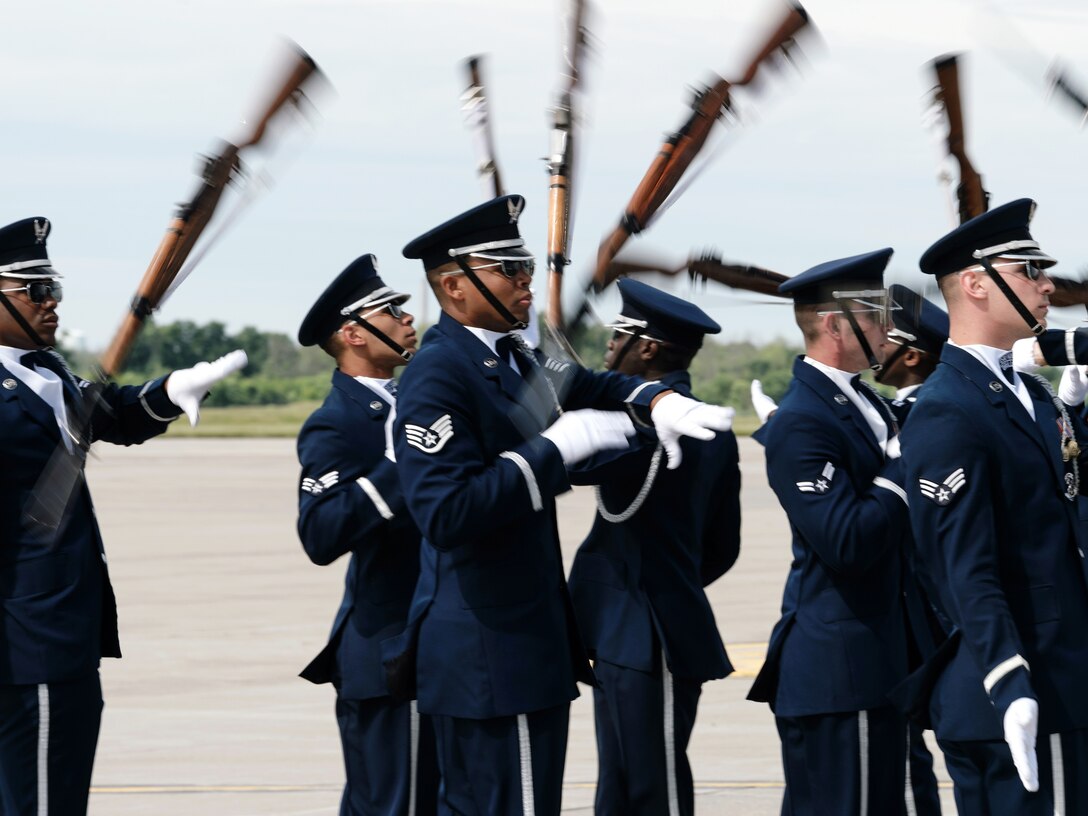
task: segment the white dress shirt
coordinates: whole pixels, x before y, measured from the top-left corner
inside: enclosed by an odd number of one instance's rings
[[[885,416],[873,403],[860,394],[854,387],[852,381],[857,373],[842,371],[806,356],[802,359],[829,378],[858,409],[872,430],[881,449],[885,451],[888,440],[889,431]]]
[[[52,409],[61,435],[69,451],[73,448],[69,429],[66,405],[64,401],[64,386],[58,375],[53,370],[26,367],[19,362],[20,358],[32,350],[0,346],[0,363],[17,379],[26,385]]]

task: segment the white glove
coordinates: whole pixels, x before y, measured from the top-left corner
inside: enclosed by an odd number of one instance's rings
[[[887,459],[899,459],[901,456],[901,444],[899,434],[896,434],[887,441],[885,448],[885,454]]]
[[[624,412],[581,409],[564,413],[549,427],[539,434],[553,443],[560,452],[564,465],[569,466],[581,461],[602,450],[626,448],[628,444],[628,438],[635,435],[634,426],[629,416]]]
[[[1032,698],[1018,698],[1009,705],[1003,718],[1004,737],[1010,749],[1013,761],[1022,783],[1028,792],[1035,792],[1039,789],[1036,749],[1035,751],[1038,722],[1038,703]]]
[[[1065,366],[1057,391],[1057,395],[1065,405],[1078,406],[1082,404],[1088,391],[1088,366],[1082,365]]]
[[[167,397],[188,416],[191,426],[196,426],[199,419],[199,408],[201,400],[206,396],[212,385],[246,366],[248,361],[245,350],[235,350],[212,362],[201,362],[189,369],[176,370],[169,375],[165,387]]]
[[[651,418],[659,439],[665,450],[668,460],[667,469],[675,469],[681,464],[682,455],[678,441],[681,436],[688,436],[704,441],[712,439],[717,431],[730,430],[735,412],[733,408],[709,405],[673,392],[659,399],[651,412]]]
[[[393,427],[396,417],[396,405],[394,404],[391,408],[384,427],[385,443],[385,450],[384,455],[391,462],[396,463],[396,459],[393,444]]]
[[[764,394],[760,380],[756,379],[751,382],[751,400],[761,424],[766,423],[771,414],[777,410],[778,406],[774,400]]]
[[[1037,340],[1032,337],[1015,341],[1012,347],[1012,366],[1017,371],[1026,374],[1034,374],[1040,367],[1036,360]]]

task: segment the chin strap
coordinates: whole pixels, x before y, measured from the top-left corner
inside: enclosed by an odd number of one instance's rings
[[[39,348],[50,348],[14,306],[6,295],[0,293],[0,301],[16,322],[22,329],[29,339]]]
[[[351,314],[348,318],[363,327],[398,354],[405,362],[409,362],[412,358],[414,353],[406,349],[370,323],[365,320],[357,314]]]
[[[1037,320],[1012,290],[1009,285],[1001,276],[985,256],[978,260],[989,276],[1015,309],[1025,321],[1033,335],[1038,336],[1044,332],[1045,326]]]
[[[839,298],[836,301],[840,308],[841,312],[845,315],[858,342],[863,352],[866,356],[871,370],[877,373],[881,372],[885,368],[876,358],[868,341],[859,325],[847,299]]]
[[[883,384],[883,380],[887,375],[895,364],[910,348],[905,344],[900,344],[885,361],[880,370],[875,372],[874,379],[877,383]]]
[[[463,272],[500,316],[509,323],[512,329],[524,329],[528,327],[528,323],[517,319],[493,294],[479,278],[467,263],[462,256],[456,256],[455,260]]]

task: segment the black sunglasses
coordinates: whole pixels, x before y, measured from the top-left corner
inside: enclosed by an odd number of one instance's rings
[[[387,311],[394,319],[399,320],[403,318],[406,313],[400,304],[389,302],[378,307],[361,315],[361,319],[366,319],[383,311]]]
[[[25,286],[0,290],[5,293],[11,292],[24,291],[28,292],[28,298],[34,305],[39,305],[51,298],[59,303],[63,298],[63,289],[61,283],[55,280],[46,280],[44,281],[31,281]]]
[[[531,258],[522,258],[520,259],[503,259],[491,263],[473,266],[472,270],[489,269],[499,266],[498,272],[509,279],[513,279],[522,273],[532,278],[535,270],[535,259]]]

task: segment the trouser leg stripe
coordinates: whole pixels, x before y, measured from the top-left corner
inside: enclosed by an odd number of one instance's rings
[[[37,766],[37,785],[38,789],[37,804],[37,816],[48,816],[49,811],[48,796],[48,778],[49,741],[50,725],[49,690],[47,684],[38,684],[38,704],[39,720]]]
[[[520,713],[517,717],[521,779],[523,816],[535,816],[535,808],[533,782],[533,774],[530,735],[527,715]]]
[[[416,812],[418,761],[420,721],[417,706],[417,702],[413,700],[410,704],[410,752],[408,816],[415,816]]]
[[[664,732],[667,784],[669,816],[679,816],[680,812],[679,807],[675,746],[675,718],[673,678],[668,668],[665,651],[663,649],[661,655],[662,667],[664,714]]]
[[[913,789],[911,774],[911,755],[912,751],[911,738],[911,729],[908,722],[906,733],[906,750],[905,783],[904,794],[907,816],[917,816],[917,811]]]
[[[1050,741],[1052,768],[1052,776],[1054,807],[1054,816],[1065,816],[1066,811],[1065,804],[1064,769],[1061,739],[1061,735],[1056,733],[1050,736]]]
[[[860,790],[860,806],[859,810],[860,816],[868,816],[869,784],[869,728],[867,711],[859,711],[858,716],[859,766]]]

